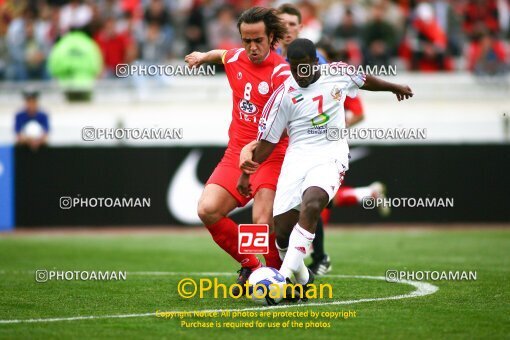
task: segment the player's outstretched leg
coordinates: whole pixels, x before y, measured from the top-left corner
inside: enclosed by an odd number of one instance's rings
[[[325,253],[324,246],[324,224],[321,216],[318,221],[317,226],[315,233],[315,237],[313,241],[313,246],[312,261],[308,267],[315,275],[324,275],[332,270],[330,257]],[[326,207],[324,210],[328,210]]]
[[[338,191],[333,201],[334,206],[349,206],[358,205],[362,203],[364,197],[384,198],[386,189],[384,184],[380,182],[374,182],[368,186],[364,187],[341,187]],[[381,216],[386,217],[390,214],[390,209],[384,205],[379,205],[379,212]]]
[[[199,201],[198,208],[198,215],[211,234],[214,240],[221,248],[235,259],[242,267],[239,271],[239,275],[237,283],[243,286],[246,281],[253,270],[261,266],[260,262],[256,256],[252,254],[239,254],[238,249],[238,227],[236,223],[226,216],[231,211],[238,205],[236,199],[231,196],[229,192],[220,186],[215,184],[207,184]]]
[[[327,204],[329,200],[328,194],[322,189],[318,187],[309,187],[304,191],[298,223],[294,227],[289,238],[288,249],[280,271],[284,277],[289,277],[293,273],[297,283],[302,284],[306,293],[306,286],[314,281],[313,275],[304,264],[304,258],[309,250],[315,236],[316,226],[322,210]]]
[[[333,205],[338,207],[345,206],[351,206],[358,205],[365,196],[370,196],[371,191],[363,190],[366,188],[359,188],[355,189],[354,187],[343,186],[339,188],[339,189],[333,200]]]
[[[276,246],[276,235],[274,231],[273,212],[273,205],[275,194],[274,190],[267,188],[261,188],[256,193],[254,197],[254,201],[252,213],[253,213],[253,223],[258,224],[267,224],[270,226],[269,241],[269,250],[268,254],[264,254],[265,262],[267,267],[271,267],[277,269],[281,267],[282,261],[280,258],[278,250]]]
[[[299,219],[299,211],[293,209],[281,214],[274,217],[274,221],[276,237],[276,246],[278,250],[282,263],[285,258],[289,243],[289,238],[292,231],[294,227]],[[285,299],[289,301],[294,302],[298,301],[301,297],[297,291],[292,291],[289,285],[289,289],[285,292]],[[290,279],[290,275],[286,276],[284,274],[287,283],[291,283]]]

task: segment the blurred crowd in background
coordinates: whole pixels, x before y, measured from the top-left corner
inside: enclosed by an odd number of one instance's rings
[[[71,56],[79,63],[84,63],[80,55],[85,48],[91,57],[84,67],[104,78],[115,77],[115,67],[119,64],[138,62],[161,64],[174,59],[182,59],[184,55],[194,50],[225,49],[242,46],[236,23],[241,11],[254,6],[277,7],[286,2],[296,5],[301,11],[303,28],[300,36],[311,39],[326,52],[330,60],[341,60],[357,65],[388,65],[397,63],[409,71],[432,72],[466,70],[482,74],[503,74],[508,70],[510,29],[510,0],[436,0],[430,1],[394,0],[281,1],[173,0],[0,0],[0,80],[18,81],[29,80],[44,80],[66,72],[63,61],[70,62]],[[59,46],[64,40],[73,38],[66,48]]]

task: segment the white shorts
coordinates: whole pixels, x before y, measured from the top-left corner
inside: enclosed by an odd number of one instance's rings
[[[329,195],[329,200],[333,199],[339,188],[343,179],[343,176],[347,168],[341,164],[338,160],[331,159],[324,163],[309,163],[301,161],[288,162],[284,162],[278,181],[273,208],[273,216],[280,215],[292,209],[300,210],[300,206],[303,194],[308,188],[313,186],[322,188]]]

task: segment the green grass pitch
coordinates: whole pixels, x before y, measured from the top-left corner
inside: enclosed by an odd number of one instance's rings
[[[233,319],[229,317],[169,319],[154,316],[157,311],[240,310],[258,306],[248,299],[215,299],[207,292],[205,298],[183,299],[177,294],[177,282],[186,277],[197,279],[215,277],[199,274],[204,272],[223,273],[217,276],[220,283],[230,284],[234,279],[237,265],[215,245],[207,233],[89,234],[60,234],[9,235],[0,237],[0,338],[133,338],[202,339],[206,337],[226,339],[280,339],[284,336],[300,339],[377,338],[508,338],[510,333],[510,255],[510,232],[506,230],[427,230],[423,229],[395,230],[337,230],[330,228],[326,231],[326,249],[333,261],[332,276],[319,278],[316,283],[330,283],[333,287],[333,298],[316,300],[313,304],[385,297],[408,294],[416,289],[412,285],[368,279],[337,277],[343,275],[383,276],[388,269],[415,271],[477,271],[477,281],[426,281],[440,288],[434,294],[420,297],[332,305],[288,307],[276,311],[356,312],[356,317],[333,319],[320,318],[312,321],[329,323],[329,328],[283,328],[284,322],[293,320],[305,323],[312,319],[284,317],[270,319],[243,317]],[[127,281],[52,281],[37,284],[34,272],[38,270],[127,271]],[[183,320],[190,322],[265,322],[263,328],[187,328],[180,325]],[[50,321],[51,318],[72,318],[80,316],[94,317],[89,319]],[[129,314],[136,316],[118,318],[108,317]],[[270,322],[280,326],[275,328],[268,328]],[[10,322],[30,319],[37,322]]]

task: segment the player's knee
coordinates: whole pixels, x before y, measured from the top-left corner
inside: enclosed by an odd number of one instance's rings
[[[272,211],[270,211],[261,213],[260,212],[253,215],[253,223],[258,224],[267,224],[271,227],[273,224],[273,222]]]
[[[274,224],[273,219],[273,209],[272,204],[266,204],[268,203],[261,204],[258,202],[254,205],[253,210],[253,215],[252,217],[253,223],[258,224],[267,224],[271,227]]]
[[[323,208],[323,205],[321,201],[317,199],[313,199],[306,202],[303,202],[302,207],[302,213],[308,216],[319,216]]]
[[[217,220],[219,216],[218,217],[219,213],[217,207],[206,200],[201,200],[198,205],[197,212],[199,217],[203,223],[207,225],[212,224]]]

